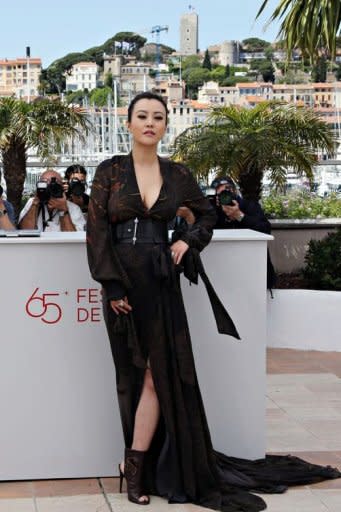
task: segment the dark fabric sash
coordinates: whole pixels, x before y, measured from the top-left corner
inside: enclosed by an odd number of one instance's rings
[[[198,250],[194,248],[190,248],[185,254],[183,261],[184,275],[191,283],[198,284],[198,276],[200,276],[205,286],[212,308],[216,322],[218,333],[230,335],[239,340],[241,339],[233,321],[215,291],[206,273]]]

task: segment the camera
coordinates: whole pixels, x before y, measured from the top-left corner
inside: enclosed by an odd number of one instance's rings
[[[46,203],[52,198],[63,198],[63,189],[62,185],[58,183],[56,177],[52,177],[50,183],[44,182],[46,181],[41,181],[37,182],[37,186],[36,190],[37,196],[41,203]]]
[[[69,182],[68,187],[68,191],[67,195],[70,196],[72,195],[77,196],[81,196],[85,193],[86,187],[84,183],[80,180],[77,178],[72,178]]]
[[[228,206],[233,205],[233,200],[237,200],[237,196],[232,192],[229,190],[224,189],[218,194],[217,195],[219,199],[219,204],[222,206]]]
[[[225,189],[221,191],[221,192],[217,194],[215,188],[212,187],[206,188],[204,192],[206,196],[216,208],[217,204],[216,198],[218,197],[218,204],[221,206],[228,206],[233,205],[233,200],[237,200],[237,196],[232,192],[229,190]]]

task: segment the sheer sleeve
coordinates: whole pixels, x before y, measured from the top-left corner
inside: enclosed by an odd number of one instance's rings
[[[192,210],[195,216],[195,223],[186,230],[182,230],[177,238],[186,242],[191,248],[195,248],[200,251],[204,249],[211,239],[216,221],[216,214],[214,209],[207,198],[203,194],[200,188],[190,170],[183,166],[179,167],[180,178],[177,191],[179,206],[185,206]]]
[[[87,250],[89,267],[93,279],[101,283],[105,291],[107,299],[119,299],[125,296],[127,291],[131,286],[127,275],[122,266],[112,241],[111,228],[111,224],[108,213],[108,203],[110,195],[111,184],[113,169],[113,164],[112,160],[107,160],[98,165],[92,185],[88,211],[87,228]]]

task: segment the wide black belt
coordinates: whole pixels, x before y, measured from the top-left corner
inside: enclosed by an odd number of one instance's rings
[[[168,229],[167,222],[149,218],[145,219],[136,217],[135,219],[132,219],[112,225],[112,229],[113,239],[115,243],[125,243],[129,244],[142,243],[149,243],[164,244],[168,242]]]

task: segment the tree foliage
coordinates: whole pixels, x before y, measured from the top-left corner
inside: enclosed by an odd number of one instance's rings
[[[314,82],[321,83],[325,83],[327,78],[327,62],[325,57],[321,55],[317,60],[312,70],[312,74],[311,74],[313,83]]]
[[[183,79],[185,80],[188,91],[188,97],[192,97],[197,94],[198,88],[202,86],[205,82],[209,80],[211,75],[209,70],[200,67],[198,68],[190,68],[186,69],[183,73]]]
[[[108,87],[104,87],[102,88],[98,88],[91,90],[90,95],[90,104],[95,106],[102,107],[106,106],[109,104],[108,103],[112,104],[112,88]]]
[[[182,70],[184,71],[190,68],[200,68],[201,66],[200,57],[196,55],[190,55],[192,56],[188,56],[182,59]]]
[[[203,62],[202,67],[209,70],[210,71],[212,70],[212,66],[208,49],[206,49],[206,50]]]
[[[103,57],[104,53],[110,55],[114,53],[132,55],[138,56],[140,48],[145,44],[146,38],[132,32],[120,32],[101,45],[84,50],[84,52],[70,53],[52,62],[48,68],[42,70],[40,83],[42,87],[39,87],[47,93],[56,93],[60,94],[65,88],[65,74],[69,73],[73,65],[82,62],[94,62],[101,67],[103,67]]]
[[[275,70],[270,60],[264,60],[260,65],[259,67],[259,71],[261,74],[264,82],[272,82],[272,84],[275,80]]]
[[[335,141],[332,129],[311,110],[267,101],[251,109],[234,106],[214,108],[206,123],[188,129],[177,137],[174,144],[173,158],[184,160],[200,179],[207,179],[212,171],[219,175],[229,174],[238,182],[244,196],[248,198],[259,199],[261,194],[262,180],[265,170],[270,170],[271,181],[278,187],[283,187],[286,181],[286,173],[288,168],[300,175],[305,175],[311,180],[313,176],[313,167],[316,162],[316,151],[320,148],[329,155],[333,154]]]
[[[112,89],[113,85],[113,76],[111,72],[109,72],[105,75],[104,82],[104,86]]]
[[[341,250],[341,228],[339,227],[336,232],[329,233],[323,240],[310,240],[307,252],[305,258],[305,266],[302,273],[314,289],[335,290],[341,291],[341,260],[340,256]]]
[[[0,98],[0,151],[3,163],[4,177],[6,181],[8,198],[13,204],[17,212],[20,207],[26,172],[27,153],[29,149],[33,150],[46,162],[52,161],[55,155],[60,152],[61,146],[67,137],[76,136],[82,138],[85,132],[90,129],[90,125],[83,110],[69,107],[58,100],[53,101],[44,99],[28,104],[23,101],[12,98]]]
[[[218,85],[223,85],[224,81],[226,78],[226,68],[223,66],[216,66],[210,73],[210,80],[216,81],[220,84]]]
[[[308,55],[313,63],[321,53],[325,53],[334,60],[336,52],[336,39],[340,29],[341,19],[341,4],[340,0],[280,0],[270,18],[269,23],[275,20],[281,20],[280,30],[278,36],[285,38],[288,59],[289,61],[293,48],[300,48],[304,55]],[[264,0],[257,14],[256,19],[262,14],[270,0]]]
[[[254,37],[242,40],[242,47],[250,51],[261,51],[271,45],[272,44],[264,40]]]

